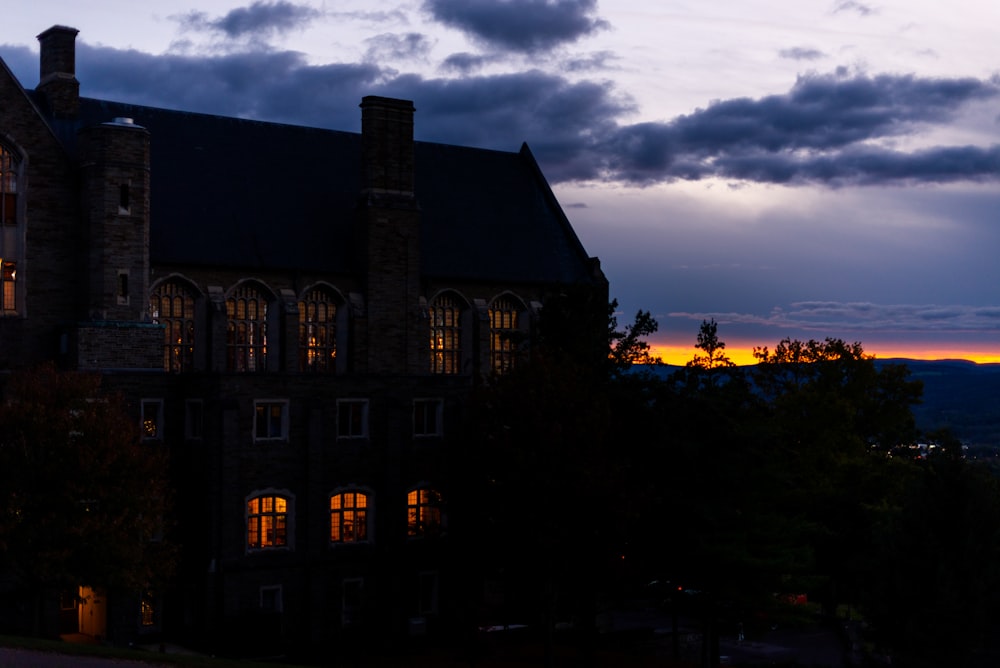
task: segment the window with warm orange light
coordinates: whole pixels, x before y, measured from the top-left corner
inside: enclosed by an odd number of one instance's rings
[[[239,372],[258,372],[267,370],[267,335],[268,301],[263,293],[251,285],[242,285],[235,289],[226,302],[228,323],[227,328],[227,370]]]
[[[141,410],[140,427],[142,438],[146,441],[162,440],[163,436],[163,401],[159,399],[142,399],[140,403]]]
[[[369,528],[368,524],[369,516],[369,495],[360,491],[347,491],[334,494],[330,497],[330,542],[335,543],[342,543],[365,542],[369,540]]]
[[[19,178],[22,163],[12,150],[0,143],[0,315],[12,315],[16,313],[19,306],[18,302],[17,267],[22,254],[23,231],[20,225]]]
[[[431,536],[440,534],[442,527],[442,507],[441,498],[438,492],[429,488],[418,488],[408,492],[407,505],[408,518],[407,523],[407,533],[409,537]]]
[[[462,311],[460,304],[453,295],[439,295],[429,306],[430,330],[431,372],[437,374],[457,374],[461,372],[461,363],[462,351],[461,347],[462,333],[461,323]]]
[[[150,314],[153,322],[164,325],[164,369],[173,372],[190,371],[193,367],[195,332],[195,298],[193,292],[179,281],[166,281],[153,289],[150,299]]]
[[[494,300],[489,309],[491,366],[494,373],[501,374],[507,373],[513,369],[516,359],[519,329],[519,308],[515,300],[509,297],[501,297]]]
[[[288,545],[288,523],[289,501],[286,497],[278,495],[262,495],[247,500],[247,545],[249,549],[259,549],[285,547]]]
[[[337,306],[332,295],[329,291],[318,288],[314,288],[306,293],[303,299],[298,302],[299,320],[299,370],[320,373],[331,373],[335,371],[337,350],[336,345],[336,328]]]

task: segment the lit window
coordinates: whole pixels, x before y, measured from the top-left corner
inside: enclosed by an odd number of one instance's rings
[[[287,498],[279,495],[264,495],[249,499],[247,503],[247,544],[249,549],[260,549],[286,547],[288,543],[288,512],[289,502]]]
[[[342,399],[337,401],[338,414],[337,425],[338,438],[344,439],[355,438],[368,438],[368,399]]]
[[[254,400],[254,414],[253,437],[255,441],[280,440],[288,440],[288,400]]]
[[[519,310],[515,301],[508,297],[502,297],[494,300],[489,309],[490,332],[491,367],[494,373],[503,374],[510,372],[514,367],[517,353],[519,334]]]
[[[427,488],[419,488],[408,492],[407,509],[408,513],[407,526],[407,534],[411,537],[438,535],[441,531],[441,502],[440,495],[434,490]]]
[[[22,253],[22,233],[18,230],[19,216],[19,173],[21,164],[13,152],[0,143],[0,315],[15,314],[18,307],[17,266]]]
[[[144,399],[140,401],[141,408],[140,427],[143,440],[149,441],[156,440],[162,440],[163,436],[163,404],[162,400],[156,399]]]
[[[142,626],[150,626],[154,625],[155,617],[155,603],[153,595],[149,592],[145,592],[142,596],[141,600],[140,619]]]
[[[227,300],[227,371],[246,372],[264,371],[267,367],[267,326],[268,304],[263,294],[252,286],[242,285],[235,290]]]
[[[415,399],[413,403],[413,436],[440,436],[442,432],[443,401],[439,399]]]
[[[461,321],[462,311],[456,298],[450,295],[441,295],[435,299],[429,308],[430,328],[431,372],[438,374],[458,374],[461,370]]]
[[[331,373],[335,371],[336,353],[336,326],[337,306],[329,292],[317,288],[309,291],[298,304],[299,316],[299,370],[323,373]]]
[[[364,542],[369,540],[368,521],[369,497],[366,493],[353,491],[334,494],[330,498],[330,539],[332,543]]]
[[[0,311],[9,313],[15,311],[17,306],[16,291],[16,278],[17,270],[15,261],[4,258],[0,258],[0,287]]]
[[[195,300],[193,293],[178,281],[167,281],[154,288],[150,300],[150,313],[153,322],[164,325],[164,368],[168,371],[175,372],[190,371],[193,367],[195,330],[194,311]]]

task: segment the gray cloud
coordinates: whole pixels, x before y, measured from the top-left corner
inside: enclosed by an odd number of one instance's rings
[[[805,47],[793,47],[791,48],[783,49],[779,51],[779,57],[783,59],[812,61],[826,57],[826,54],[816,49]]]
[[[236,8],[221,17],[213,19],[203,12],[193,12],[176,18],[182,27],[189,30],[220,32],[232,40],[246,37],[265,38],[275,34],[283,34],[305,26],[312,20],[321,16],[321,12],[306,5],[299,5],[283,0],[268,2],[259,0],[246,7]]]
[[[480,69],[491,61],[490,57],[466,52],[462,52],[449,55],[442,63],[441,68],[446,71],[450,71],[462,73],[470,73]]]
[[[640,183],[717,177],[773,183],[823,183],[832,185],[1000,179],[1000,147],[936,147],[909,153],[877,147],[870,142],[916,133],[925,125],[950,121],[966,104],[1000,96],[998,83],[968,78],[950,79],[919,78],[911,75],[847,76],[843,72],[832,75],[801,76],[789,93],[756,99],[742,98],[719,102],[667,123],[646,123],[620,127],[594,154],[603,156],[605,177]]]
[[[502,2],[491,0],[425,0],[423,7],[435,20],[458,29],[477,40],[502,49],[526,53],[545,51],[566,43],[574,42],[608,26],[607,22],[593,16],[597,5],[596,0],[509,0]]]
[[[804,301],[792,303],[786,307],[776,307],[767,315],[734,312],[716,313],[671,312],[668,317],[697,321],[714,319],[721,324],[740,325],[760,325],[773,328],[823,332],[835,331],[870,332],[885,331],[924,333],[1000,331],[1000,306],[943,305],[935,304],[878,304],[866,302]]]
[[[724,100],[665,122],[621,123],[636,109],[632,100],[609,82],[578,80],[536,70],[487,76],[467,73],[490,60],[471,54],[454,54],[443,66],[466,74],[457,78],[428,78],[382,68],[375,62],[311,65],[297,52],[261,50],[198,57],[174,53],[158,56],[79,43],[77,63],[82,95],[142,104],[347,130],[359,129],[356,107],[342,102],[371,94],[409,98],[418,102],[418,139],[510,150],[527,141],[552,182],[599,179],[640,185],[720,177],[733,183],[821,184],[833,186],[1000,180],[1000,145],[931,146],[907,152],[891,146],[897,139],[954,121],[969,105],[1000,98],[1000,80],[852,74],[845,71],[801,76],[786,94]],[[429,45],[424,36],[414,33],[381,36],[371,43],[371,58],[388,50],[401,59],[426,56]],[[26,59],[26,50],[18,47],[4,51],[13,67]]]
[[[385,33],[365,40],[369,47],[367,51],[367,59],[374,60],[385,57],[393,59],[414,59],[425,60],[432,47],[432,43],[423,35],[413,32],[404,34]]]
[[[861,16],[867,16],[878,13],[876,9],[870,5],[852,0],[840,0],[834,5],[833,13],[851,12],[856,13]]]

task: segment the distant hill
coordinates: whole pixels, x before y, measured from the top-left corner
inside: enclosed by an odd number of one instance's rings
[[[932,361],[905,359],[877,360],[877,364],[902,363],[910,369],[912,378],[924,382],[924,399],[922,404],[915,406],[913,410],[918,426],[925,431],[948,427],[952,433],[968,444],[1000,447],[1000,364],[977,364],[963,360],[944,360]]]
[[[978,364],[964,360],[948,360],[877,359],[875,365],[904,364],[911,370],[911,378],[922,381],[924,386],[923,402],[912,408],[918,427],[925,432],[946,428],[968,445],[983,446],[1000,449],[1000,364]],[[665,365],[654,372],[661,377],[667,377],[681,367]]]

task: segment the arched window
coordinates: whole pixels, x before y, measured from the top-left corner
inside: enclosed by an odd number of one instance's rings
[[[251,285],[242,285],[235,289],[227,301],[227,370],[239,372],[253,372],[267,370],[267,327],[268,301],[260,291]]]
[[[442,526],[441,496],[438,492],[429,488],[417,488],[408,492],[407,509],[408,513],[407,526],[407,533],[408,537],[431,536],[440,534]]]
[[[330,497],[330,543],[365,542],[369,540],[369,495],[363,492],[351,490],[334,494]]]
[[[21,232],[19,226],[18,186],[20,162],[13,152],[0,143],[0,314],[14,314],[19,307],[16,287],[17,267],[21,252]]]
[[[164,355],[164,368],[168,371],[175,372],[190,371],[194,367],[195,317],[194,313],[195,297],[192,291],[179,281],[167,281],[155,287],[150,299],[150,310],[153,323],[163,324],[165,328]]]
[[[298,302],[299,318],[299,370],[320,373],[331,373],[335,371],[336,361],[336,329],[337,305],[329,291],[319,288],[313,288]]]
[[[247,548],[252,549],[259,549],[283,547],[287,547],[289,543],[288,517],[289,513],[289,499],[280,495],[268,494],[250,498],[247,502]]]
[[[494,373],[503,374],[510,372],[515,366],[520,340],[519,319],[519,303],[507,295],[494,300],[489,309],[491,369]]]
[[[431,372],[437,374],[457,374],[461,372],[462,352],[461,346],[462,340],[462,331],[461,327],[462,309],[458,300],[452,295],[445,294],[437,297],[429,306],[430,330]]]

